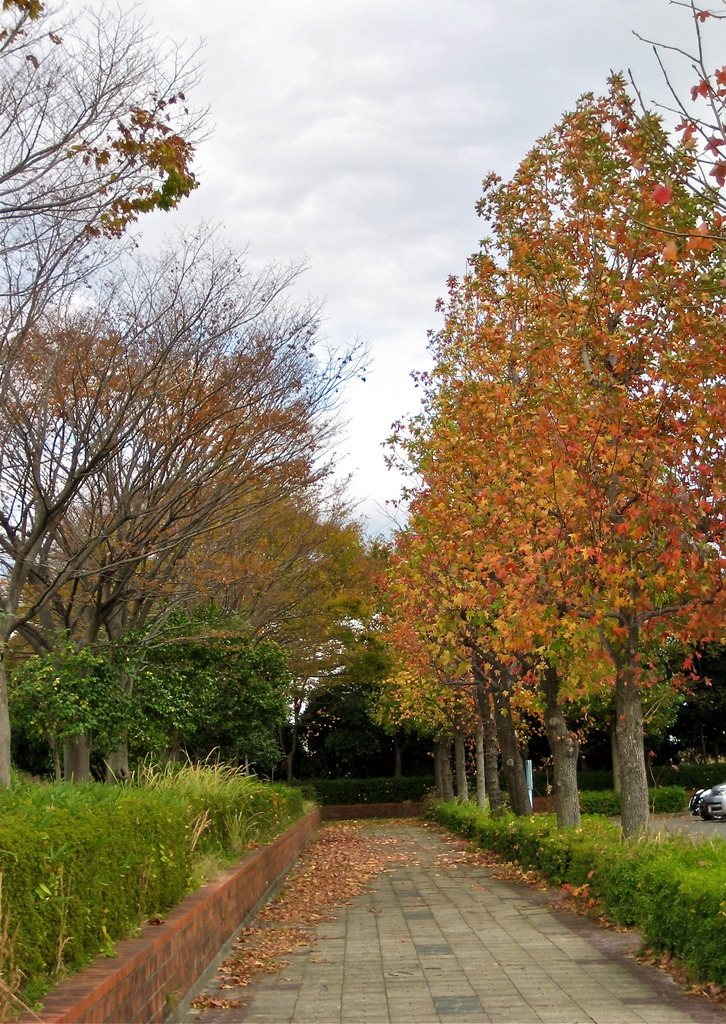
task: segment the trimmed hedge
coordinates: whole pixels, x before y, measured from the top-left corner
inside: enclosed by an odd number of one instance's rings
[[[613,789],[613,773],[609,770],[580,770],[577,774],[578,789],[582,791],[603,790]],[[552,771],[548,773],[542,770],[535,770],[533,774],[533,784],[536,795],[546,795],[548,782],[551,786],[553,780]]]
[[[503,859],[541,872],[553,886],[589,886],[590,892],[601,900],[608,914],[619,924],[636,927],[649,945],[661,951],[673,953],[683,960],[693,978],[726,986],[726,845],[722,842],[694,844],[690,838],[675,836],[622,841],[619,827],[600,816],[587,817],[579,828],[558,829],[553,815],[538,815],[528,818],[505,815],[496,819],[470,805],[437,803],[429,815],[441,825],[498,854]]]
[[[618,816],[621,811],[621,795],[611,790],[596,790],[579,792],[580,807],[583,813],[610,816]],[[676,813],[686,808],[688,801],[686,790],[678,786],[664,786],[649,790],[650,807],[653,813]]]
[[[678,766],[651,766],[651,773],[658,783],[658,788],[667,788],[671,786],[679,786],[689,791],[710,787],[726,780],[726,762],[715,762],[707,764],[682,764]],[[609,790],[613,788],[613,773],[609,770],[582,770],[577,773],[578,789],[582,791]],[[547,791],[547,785],[552,783],[552,773],[536,770],[533,777],[535,793],[543,796]]]
[[[201,855],[214,849],[231,861],[255,838],[255,818],[261,819],[256,838],[267,838],[303,814],[301,792],[246,780],[238,788],[238,817],[230,816],[229,791],[216,798],[210,791],[205,798],[171,786],[152,789],[134,786],[78,785],[29,786],[0,794],[0,873],[2,882],[0,924],[0,971],[6,984],[15,978],[26,1002],[38,999],[59,972],[74,972],[102,952],[111,952],[113,943],[132,934],[144,919],[164,914],[192,890],[195,865]],[[240,818],[250,826],[240,830]]]
[[[433,776],[358,779],[313,779],[298,783],[304,795],[322,805],[397,803],[409,801],[421,801],[435,789],[435,782]]]

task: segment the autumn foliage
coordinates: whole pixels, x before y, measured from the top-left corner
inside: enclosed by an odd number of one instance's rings
[[[431,342],[436,367],[427,379],[424,413],[397,434],[396,442],[423,482],[412,490],[411,532],[428,565],[410,583],[414,615],[424,593],[439,606],[438,619],[449,640],[456,637],[523,680],[580,663],[605,666],[616,696],[622,768],[624,830],[637,833],[648,819],[642,744],[642,687],[648,684],[653,651],[671,636],[689,642],[710,634],[718,622],[723,598],[722,532],[726,483],[721,455],[726,435],[723,338],[725,277],[721,251],[711,237],[722,225],[713,198],[688,187],[694,158],[688,148],[671,149],[656,116],[639,113],[617,76],[603,98],[587,97],[532,149],[508,183],[489,176],[478,209],[489,231],[466,279],[450,281],[444,328]]]

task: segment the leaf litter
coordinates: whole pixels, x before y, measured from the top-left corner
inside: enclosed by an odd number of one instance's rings
[[[313,946],[317,940],[314,932],[304,926],[333,920],[335,907],[347,905],[364,892],[373,877],[400,861],[411,863],[411,858],[398,839],[385,835],[376,835],[373,823],[339,822],[324,825],[302,854],[276,897],[261,909],[254,925],[244,929],[233,946],[231,955],[220,965],[217,978],[221,991],[246,987],[257,975],[277,973],[290,963],[285,958],[299,948]],[[216,993],[199,995],[191,1005],[196,1009],[217,1009],[236,1008],[242,1005],[238,998],[226,998]],[[321,957],[314,962],[325,962]]]

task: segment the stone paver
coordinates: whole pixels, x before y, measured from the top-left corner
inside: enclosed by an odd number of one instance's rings
[[[218,996],[245,999],[243,1008],[191,1011],[185,1021],[200,1024],[466,1024],[713,1024],[726,1024],[726,1013],[719,1007],[684,993],[667,974],[637,964],[633,954],[640,942],[636,934],[602,930],[583,917],[551,910],[548,894],[493,878],[489,869],[451,860],[452,851],[435,829],[416,823],[366,823],[365,828],[397,838],[407,860],[374,877],[366,894],[336,911],[335,920],[317,926],[318,944],[289,955],[289,964],[280,974],[264,976],[245,989],[219,991]]]

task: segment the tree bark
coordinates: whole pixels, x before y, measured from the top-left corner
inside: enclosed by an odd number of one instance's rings
[[[125,736],[118,748],[109,754],[105,760],[106,768],[106,782],[110,783],[114,783],[128,780],[131,775],[128,756],[128,742]]]
[[[90,780],[90,757],[92,745],[92,739],[90,731],[67,739],[64,744],[64,779],[68,782],[86,782]]]
[[[496,816],[502,813],[504,809],[503,795],[499,784],[498,763],[498,747],[495,722],[487,676],[475,655],[473,662],[474,668],[476,706],[484,737],[484,767],[486,792],[488,799],[491,813]]]
[[[469,797],[466,770],[465,735],[461,730],[457,729],[454,735],[455,765],[456,775],[456,794],[458,799],[464,801],[468,801]]]
[[[507,785],[512,810],[517,816],[532,816],[532,807],[526,782],[525,770],[511,713],[510,696],[505,683],[493,687],[493,699],[497,734],[502,757],[502,765]]]
[[[553,761],[555,804],[558,828],[580,825],[580,815],[577,779],[577,763],[579,751],[579,742],[576,735],[569,730],[565,718],[560,698],[558,673],[554,667],[548,665],[543,674],[542,681],[546,702],[545,727]]]
[[[475,726],[476,775],[476,803],[479,808],[484,809],[488,806],[486,791],[485,754],[484,753],[484,733],[482,723],[477,719]]]
[[[434,767],[435,789],[435,795],[438,800],[444,800],[444,786],[443,779],[442,760],[440,746],[440,741],[436,740],[434,746]]]
[[[611,746],[613,777],[613,788],[615,792],[621,793],[621,783],[620,772],[621,764],[617,725],[617,714],[614,714],[610,724]]]
[[[398,778],[403,776],[402,762],[403,760],[403,754],[407,747],[409,742],[409,737],[397,730],[394,734],[393,738],[394,746],[394,777]]]
[[[51,750],[53,759],[54,771],[54,779],[58,782],[62,780],[62,768],[60,754],[56,737],[48,740]]]
[[[435,758],[438,762],[438,788],[440,788],[441,798],[445,801],[449,802],[455,800],[451,768],[451,743],[449,739],[443,739],[441,738],[436,740],[435,747]]]
[[[3,637],[0,641],[0,788],[9,789],[11,785],[11,733],[7,689],[6,663],[7,637]]]
[[[299,744],[299,721],[303,703],[301,699],[295,698],[292,703],[292,721],[290,735],[290,749],[284,755],[286,775],[286,779],[288,784],[292,782],[294,778],[295,759],[297,755]],[[284,736],[282,728],[278,732],[281,749],[285,752],[285,745],[283,741]]]
[[[617,666],[616,686],[617,737],[620,755],[621,811],[622,834],[625,839],[645,834],[649,823],[649,800],[643,740],[644,729],[641,686],[636,678],[634,665]]]

